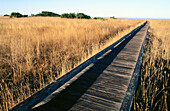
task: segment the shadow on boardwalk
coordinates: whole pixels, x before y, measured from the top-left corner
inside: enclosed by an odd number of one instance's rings
[[[79,99],[93,84],[102,73],[112,62],[117,55],[126,45],[132,38],[132,37],[136,34],[132,35],[126,39],[120,44],[105,56],[97,62],[94,65],[94,66],[89,69],[75,81],[65,89],[58,94],[47,103],[38,107],[34,109],[31,110],[36,111],[66,111],[70,109]],[[101,64],[102,62],[103,60],[105,64]]]

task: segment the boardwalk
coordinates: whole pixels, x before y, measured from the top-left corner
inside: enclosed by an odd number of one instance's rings
[[[141,48],[145,40],[145,39],[149,24],[148,23],[143,27],[135,34],[130,36],[121,43],[113,48],[113,49],[106,52],[103,56],[99,58],[97,62],[93,64],[91,64],[78,74],[55,91],[50,95],[29,109],[27,110],[40,111],[64,111],[71,110],[69,111],[86,110],[84,111],[91,110],[111,111],[113,110],[117,111],[121,109],[128,108],[130,103],[127,103],[127,99],[133,96],[134,91],[127,92],[135,85],[133,82],[132,77],[136,77],[135,72],[138,65],[138,61],[141,60]],[[132,93],[130,97],[128,97],[130,92]]]

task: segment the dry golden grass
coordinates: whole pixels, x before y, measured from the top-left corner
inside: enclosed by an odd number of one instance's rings
[[[1,17],[0,20],[0,110],[7,110],[18,103],[30,96],[34,93],[52,82],[76,66],[83,61],[103,48],[114,42],[126,33],[127,33],[138,25],[143,22],[139,20],[113,19],[101,20],[93,20],[65,19],[49,17],[40,17],[18,18],[14,18],[10,19],[5,17]]]
[[[147,43],[145,48],[145,52],[143,56],[142,68],[141,69],[139,81],[138,89],[137,89],[134,101],[134,110],[137,111],[142,111],[146,110],[152,111],[156,110],[163,111],[168,111],[168,107],[170,108],[168,104],[168,96],[170,93],[170,50],[169,52],[170,46],[170,21],[164,21],[159,20],[155,21],[154,20],[149,22],[151,22],[150,30],[149,30]]]

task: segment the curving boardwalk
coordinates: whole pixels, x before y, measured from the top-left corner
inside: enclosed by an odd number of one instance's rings
[[[38,101],[33,103],[33,105],[27,105],[30,107],[21,107],[29,103],[29,102],[22,104],[22,103],[10,110],[22,110],[45,111],[68,111],[66,110],[74,111],[83,110],[87,111],[94,110],[109,111],[116,110],[114,111],[123,110],[130,110],[131,104],[135,90],[139,71],[140,67],[141,59],[144,46],[149,25],[147,21],[146,23],[133,33],[129,34],[121,43],[115,46],[97,59],[97,62],[91,64],[68,80],[69,81],[65,81],[61,87],[57,88],[45,97],[45,96]],[[28,98],[29,101],[32,102]]]

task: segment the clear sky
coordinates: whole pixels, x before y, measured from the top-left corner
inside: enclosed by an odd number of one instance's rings
[[[59,14],[64,13],[76,12],[75,13],[81,12],[91,16],[108,17],[112,16],[119,17],[126,17],[145,18],[170,18],[170,0],[0,0],[0,14],[9,14],[12,12],[19,12],[23,14],[36,14],[42,11],[51,11]]]

